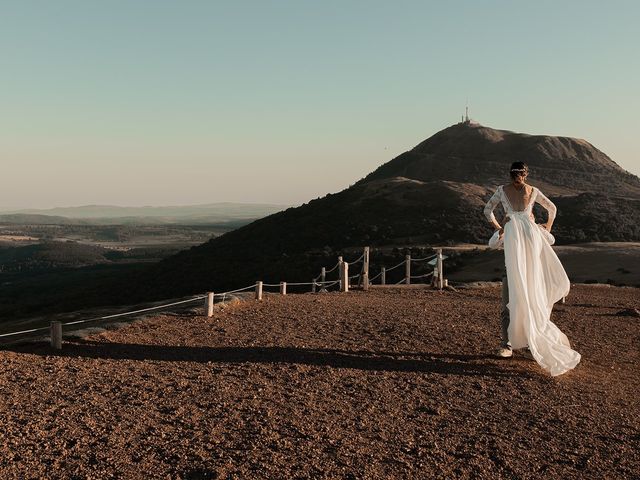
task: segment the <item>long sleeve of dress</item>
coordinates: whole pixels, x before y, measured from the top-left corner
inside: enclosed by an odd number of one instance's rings
[[[538,190],[537,195],[535,201],[543,206],[547,210],[548,214],[548,222],[553,222],[556,216],[557,208],[553,202],[546,197],[543,193]]]
[[[493,212],[496,207],[500,201],[500,188],[498,188],[489,200],[484,208],[484,214],[488,220],[492,223],[496,222],[497,224],[496,218]]]

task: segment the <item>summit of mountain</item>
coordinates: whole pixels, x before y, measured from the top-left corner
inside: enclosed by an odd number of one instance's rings
[[[576,195],[587,192],[594,192],[621,197],[640,198],[640,179],[622,168],[604,153],[585,140],[576,138],[544,135],[533,135],[491,128],[475,122],[462,122],[439,131],[410,150],[382,165],[357,183],[364,183],[387,178],[402,177],[423,181],[449,181],[471,183],[491,188],[508,181],[508,168],[511,162],[522,161],[528,164],[530,169],[530,181],[550,196]]]

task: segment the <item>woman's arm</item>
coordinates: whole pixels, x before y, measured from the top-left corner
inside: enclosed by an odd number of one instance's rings
[[[496,230],[502,230],[502,228],[497,221],[495,216],[493,212],[496,207],[500,201],[500,187],[499,187],[492,196],[487,203],[484,208],[484,214],[489,221],[494,226]]]
[[[541,204],[548,212],[548,218],[547,223],[543,226],[545,226],[546,230],[550,231],[556,216],[557,209],[554,203],[538,190],[535,200],[536,202]]]

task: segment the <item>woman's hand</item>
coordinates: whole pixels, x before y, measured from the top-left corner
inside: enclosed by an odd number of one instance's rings
[[[504,226],[503,226],[498,229],[500,233],[499,234],[501,237],[504,233],[504,229],[506,225],[510,220],[510,217],[507,216],[504,223]]]

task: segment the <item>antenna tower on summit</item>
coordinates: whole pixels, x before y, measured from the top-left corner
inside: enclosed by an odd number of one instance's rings
[[[465,114],[461,116],[461,119],[460,124],[473,125],[477,125],[477,122],[471,120],[469,116],[469,113],[468,96],[466,101],[465,108]]]

